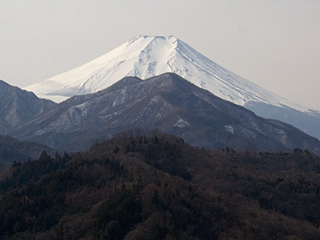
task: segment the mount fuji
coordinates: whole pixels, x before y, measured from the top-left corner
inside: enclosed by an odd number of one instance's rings
[[[51,78],[26,87],[26,89],[35,93],[38,97],[50,99],[56,102],[61,102],[75,95],[82,95],[96,92],[107,88],[126,76],[134,76],[143,79],[145,79],[168,72],[175,73],[186,79],[195,85],[206,90],[219,97],[251,110],[262,117],[271,118],[286,122],[294,126],[299,128],[307,133],[320,139],[320,112],[316,110],[312,110],[294,103],[268,91],[257,85],[235,74],[219,65],[201,54],[184,42],[172,36],[167,37],[153,36],[138,36],[100,57],[64,73],[58,75]]]

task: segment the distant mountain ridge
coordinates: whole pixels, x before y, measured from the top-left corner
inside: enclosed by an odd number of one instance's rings
[[[199,87],[207,90],[219,97],[245,107],[266,118],[272,118],[289,123],[297,127],[311,135],[320,139],[320,112],[316,110],[312,110],[289,101],[272,93],[253,83],[235,74],[212,61],[194,49],[184,42],[172,36],[167,37],[157,36],[137,36],[113,50],[98,58],[71,70],[27,87],[26,89],[35,92],[39,97],[51,99],[55,101],[60,102],[75,95],[80,95],[92,93],[102,90],[110,86],[126,76],[135,76],[143,79],[169,72],[175,73]]]
[[[22,125],[10,133],[17,138],[43,143],[51,147],[62,150],[75,151],[87,149],[94,141],[108,137],[120,132],[132,129],[157,129],[181,137],[191,144],[207,148],[230,147],[237,149],[282,150],[287,150],[295,148],[308,149],[316,153],[320,154],[320,142],[316,139],[287,124],[274,120],[268,120],[258,117],[250,111],[242,107],[221,99],[206,91],[175,74],[167,73],[143,81],[136,77],[127,77],[104,90],[88,95],[75,96],[61,103],[45,113]]]
[[[57,104],[49,100],[40,99],[33,93],[28,91],[22,90],[20,88],[12,86],[3,81],[0,80],[0,101],[1,105],[0,110],[0,134],[5,134],[10,131],[10,130],[40,114],[45,112]]]

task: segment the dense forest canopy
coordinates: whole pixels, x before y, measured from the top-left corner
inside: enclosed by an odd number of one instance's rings
[[[228,148],[211,151],[194,147],[184,143],[183,139],[160,133],[138,135],[126,133],[119,135],[113,139],[93,146],[88,152],[50,156],[44,151],[37,160],[23,163],[14,163],[0,183],[0,239],[163,239],[320,239],[320,158],[306,150],[296,149],[292,152],[278,152],[238,151]]]

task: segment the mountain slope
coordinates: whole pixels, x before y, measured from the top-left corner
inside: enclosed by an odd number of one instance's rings
[[[206,148],[231,147],[238,149],[285,150],[292,149],[296,147],[320,153],[320,142],[295,128],[287,124],[273,120],[266,120],[259,117],[242,107],[221,99],[205,90],[201,89],[175,74],[168,73],[142,81],[135,77],[129,77],[119,81],[111,87],[97,93],[73,97],[61,103],[44,114],[21,126],[11,133],[16,137],[44,143],[51,147],[66,150],[79,150],[86,149],[96,140],[111,136],[116,133],[131,129],[158,129],[182,137],[189,143]]]
[[[0,80],[0,134],[5,134],[11,129],[19,125],[24,122],[29,120],[38,115],[46,111],[52,107],[57,104],[49,100],[41,99],[37,98],[33,93],[23,90],[19,89],[18,87],[14,87]]]
[[[60,102],[72,96],[93,93],[105,89],[126,76],[134,76],[144,79],[167,72],[175,73],[191,82],[197,86],[207,90],[219,97],[245,107],[256,112],[257,114],[267,118],[272,118],[287,122],[320,139],[320,112],[308,109],[293,103],[270,92],[220,66],[204,56],[182,41],[174,37],[138,36],[100,57],[90,62],[44,81],[29,86],[25,89],[35,92],[40,97],[51,99],[55,101]],[[301,120],[297,121],[287,116],[289,111],[289,115],[294,115]],[[266,106],[262,110],[261,106]]]

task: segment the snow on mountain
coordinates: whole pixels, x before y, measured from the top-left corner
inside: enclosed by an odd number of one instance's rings
[[[66,72],[27,87],[26,89],[35,93],[40,97],[47,98],[57,101],[61,101],[75,95],[80,95],[95,92],[107,88],[124,77],[129,76],[135,76],[144,79],[167,72],[173,72],[185,78],[197,86],[207,90],[220,97],[242,106],[249,102],[260,102],[270,104],[277,106],[287,106],[302,111],[307,111],[307,109],[278,96],[235,74],[222,67],[204,56],[182,41],[172,36],[167,37],[149,36],[138,36],[102,56],[83,65]]]

